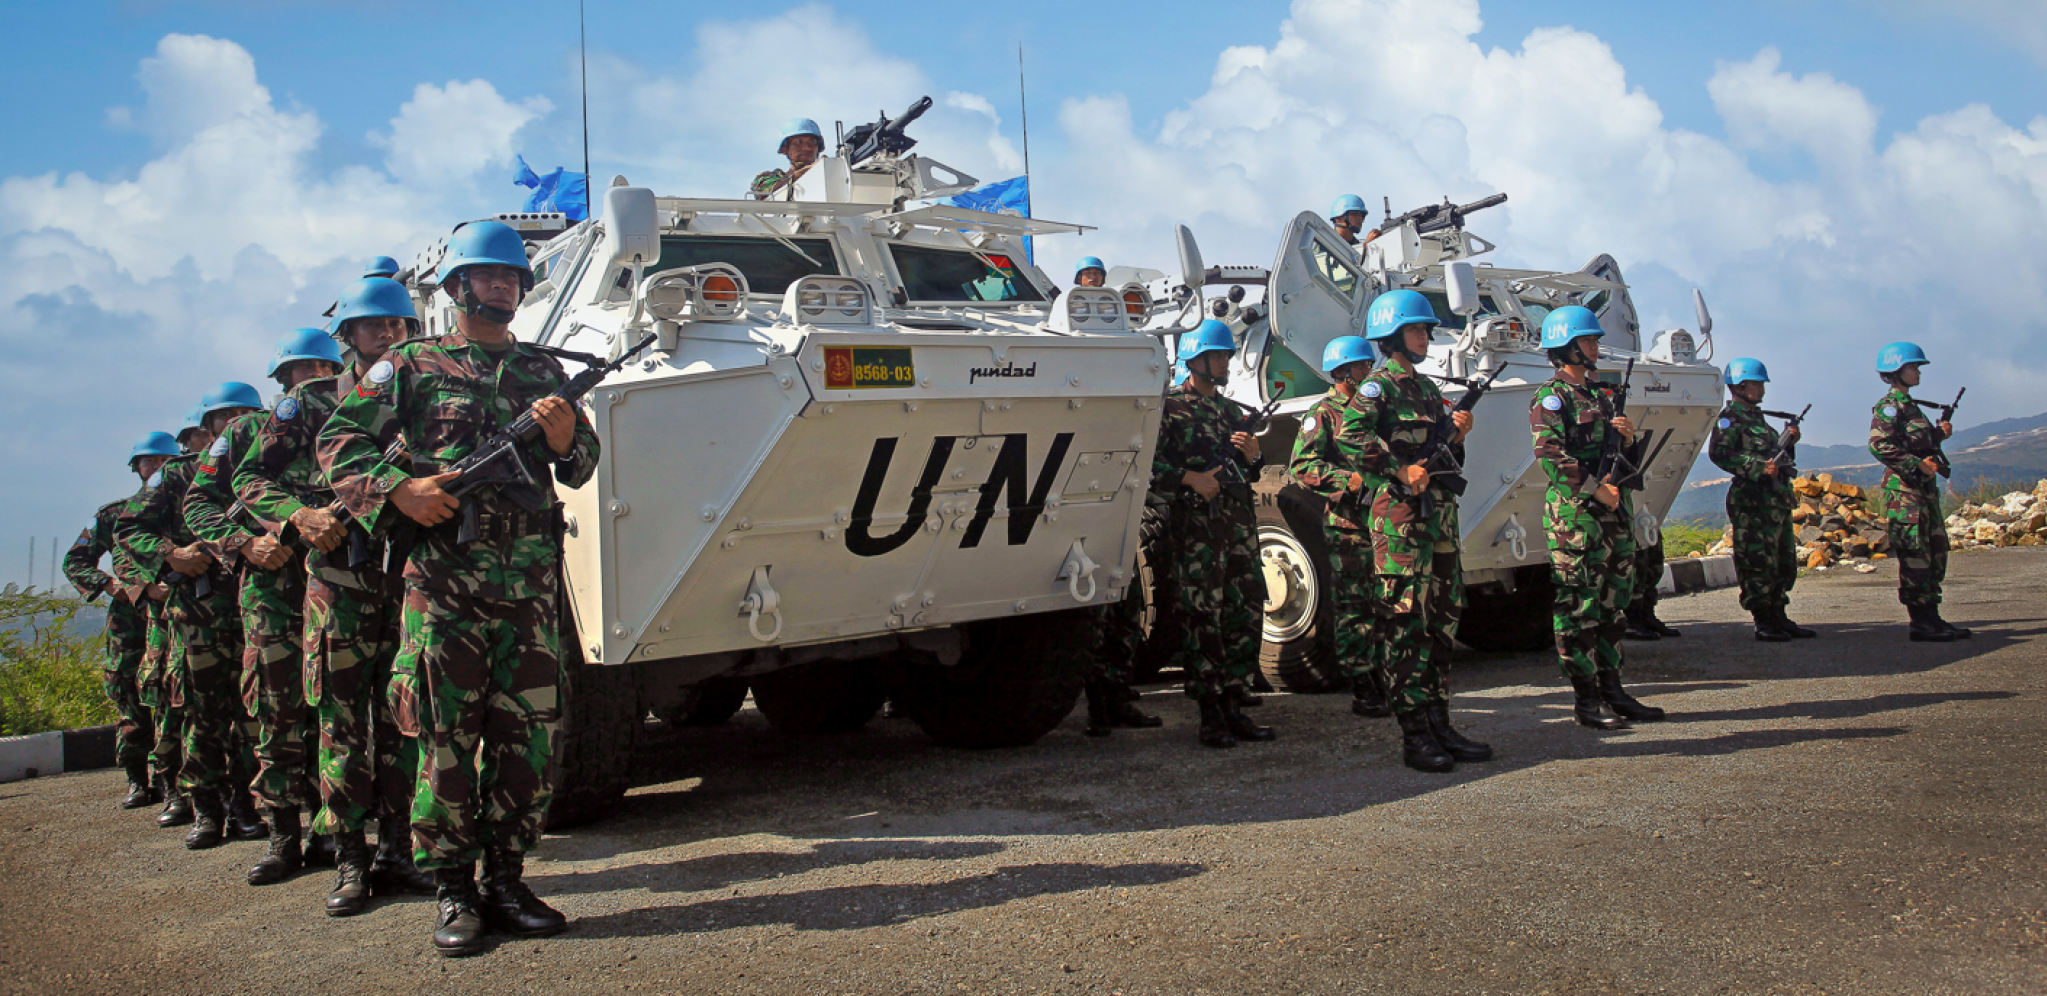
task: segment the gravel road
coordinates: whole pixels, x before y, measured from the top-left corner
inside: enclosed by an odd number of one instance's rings
[[[646,781],[611,820],[546,841],[528,880],[574,919],[561,938],[499,944],[478,958],[445,961],[429,952],[430,901],[404,898],[341,921],[319,915],[327,872],[253,889],[240,876],[263,847],[249,842],[193,854],[141,812],[116,811],[121,777],[104,771],[0,785],[0,992],[352,992],[360,991],[838,993],[2007,993],[2047,991],[2047,888],[2043,888],[2042,643],[2047,549],[2020,548],[1955,557],[1947,615],[1978,630],[1970,643],[1907,644],[1892,571],[1803,578],[1792,610],[1822,638],[1790,647],[1754,643],[1731,590],[1669,599],[1663,613],[1685,636],[1629,648],[1635,691],[1672,711],[1674,721],[1601,736],[1570,724],[1568,692],[1548,657],[1462,654],[1453,680],[1460,727],[1497,747],[1498,760],[1430,776],[1400,766],[1393,722],[1352,718],[1344,696],[1270,696],[1255,716],[1279,728],[1278,742],[1217,752],[1196,746],[1192,703],[1162,686],[1145,697],[1166,728],[1084,739],[1078,716],[1028,750],[969,752],[932,748],[909,722],[881,719],[854,736],[798,741],[775,736],[752,710],[647,759]]]

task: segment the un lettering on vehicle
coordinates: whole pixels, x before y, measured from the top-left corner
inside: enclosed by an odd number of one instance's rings
[[[935,436],[918,459],[905,461],[914,474],[901,524],[883,533],[874,526],[877,518],[894,518],[893,511],[878,508],[903,439],[894,436],[875,439],[857,489],[850,520],[843,534],[847,551],[862,557],[882,556],[898,549],[924,529],[935,513],[932,507],[937,496],[968,498],[974,504],[957,547],[968,550],[982,546],[999,504],[1006,521],[999,535],[1012,547],[1027,543],[1071,450],[1074,432],[1056,433],[1033,474],[1030,464],[1030,433],[975,436],[945,435]],[[998,446],[995,457],[979,481],[952,479],[947,474],[957,451],[986,445]]]

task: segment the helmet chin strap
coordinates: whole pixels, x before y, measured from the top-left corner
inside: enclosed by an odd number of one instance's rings
[[[468,271],[465,269],[456,275],[461,291],[461,300],[458,306],[464,313],[485,319],[499,325],[509,325],[515,316],[516,311],[499,308],[483,303],[475,294],[471,288]]]

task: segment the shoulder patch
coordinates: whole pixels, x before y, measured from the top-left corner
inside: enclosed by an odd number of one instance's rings
[[[395,368],[389,360],[380,360],[366,372],[364,379],[366,383],[381,386],[391,381],[395,375]]]
[[[161,486],[163,478],[162,471],[160,470],[155,473],[145,482],[145,486],[149,488],[156,488]]]
[[[1882,410],[1882,414],[1887,418],[1894,418],[1898,415],[1898,410],[1895,406],[1885,405]]]
[[[1313,415],[1309,415],[1304,420],[1301,426],[1301,432],[1306,433],[1313,432],[1317,424],[1317,418]]]
[[[1724,429],[1731,427],[1731,419],[1723,417],[1718,420],[1718,427]]]
[[[1562,407],[1562,401],[1560,397],[1554,394],[1543,397],[1541,404],[1544,409],[1551,411],[1560,411]]]
[[[230,443],[227,437],[225,435],[216,438],[209,450],[210,455],[216,457],[225,456],[228,452]]]
[[[1382,387],[1376,382],[1367,382],[1362,388],[1362,394],[1366,397],[1375,399],[1381,397],[1382,393]]]
[[[300,404],[298,400],[287,396],[279,402],[275,410],[275,418],[281,422],[287,422],[293,420],[300,413]]]

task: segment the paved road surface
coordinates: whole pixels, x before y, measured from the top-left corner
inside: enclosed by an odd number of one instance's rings
[[[1828,574],[1801,582],[1794,614],[1823,637],[1794,647],[1753,643],[1730,590],[1667,601],[1682,639],[1632,647],[1631,681],[1677,721],[1604,737],[1569,724],[1567,692],[1550,661],[1533,656],[1464,657],[1455,678],[1461,726],[1498,747],[1500,760],[1432,777],[1399,766],[1393,723],[1352,719],[1342,697],[1271,696],[1259,714],[1282,739],[1222,753],[1195,746],[1191,704],[1163,688],[1146,697],[1166,728],[1086,740],[1077,717],[1031,749],[986,753],[935,750],[906,722],[881,720],[852,737],[796,742],[774,736],[751,710],[655,760],[618,818],[547,841],[528,879],[576,920],[570,934],[450,962],[429,953],[427,900],[388,901],[349,921],[320,916],[326,873],[259,890],[240,881],[260,843],[191,854],[142,814],[115,811],[119,776],[96,772],[0,786],[0,991],[353,992],[357,991],[839,993],[1999,993],[2047,991],[2047,888],[2043,888],[2042,641],[2047,550],[2018,549],[1956,557],[1948,614],[1979,631],[1966,645],[1912,645],[1903,640],[1893,574]]]

